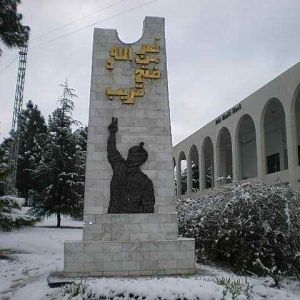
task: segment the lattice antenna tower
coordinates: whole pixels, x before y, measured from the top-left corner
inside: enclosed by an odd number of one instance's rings
[[[25,79],[26,65],[27,61],[28,43],[26,43],[24,47],[20,48],[19,55],[19,60],[15,96],[13,112],[12,125],[11,131],[13,138],[9,162],[9,168],[11,171],[11,175],[8,181],[7,186],[7,191],[12,191],[15,187],[16,183],[17,165],[19,149],[19,118],[23,103],[23,99]]]

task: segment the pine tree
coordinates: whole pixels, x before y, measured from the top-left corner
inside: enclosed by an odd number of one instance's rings
[[[7,175],[8,177],[9,171],[8,166],[6,162],[5,161],[4,157],[5,155],[5,151],[2,149],[0,149],[0,196],[3,196],[4,194],[5,186],[5,182]]]
[[[0,0],[0,38],[4,44],[8,47],[20,47],[24,46],[27,40],[28,40],[30,28],[27,26],[23,26],[21,23],[22,18],[22,14],[17,12],[17,6],[22,2],[19,0]],[[2,51],[0,47],[0,56]]]
[[[84,174],[85,149],[82,145],[84,144],[82,131],[72,132],[72,125],[78,125],[78,122],[72,118],[72,113],[74,108],[74,104],[73,100],[76,96],[73,89],[69,88],[67,82],[61,86],[63,87],[63,94],[59,100],[59,106],[52,114],[49,118],[48,135],[46,144],[43,150],[43,156],[38,166],[33,172],[34,176],[38,183],[39,187],[35,191],[36,205],[30,211],[37,216],[49,216],[56,213],[57,219],[57,227],[60,227],[61,219],[61,214],[76,217],[82,215],[83,204]]]
[[[10,137],[4,139],[0,146],[0,196],[3,196],[5,193],[6,185],[6,181],[8,176],[10,172],[8,165],[9,158],[11,146],[12,146],[13,139]]]
[[[32,101],[29,101],[26,106],[26,109],[21,112],[19,122],[19,154],[17,168],[16,186],[18,190],[20,196],[25,198],[25,199],[28,204],[29,190],[35,188],[35,182],[33,178],[30,173],[30,170],[35,169],[39,162],[42,156],[43,152],[43,145],[45,141],[47,133],[47,126],[45,122],[44,118],[41,113],[37,106],[32,103]]]
[[[14,197],[14,196],[5,195],[5,188],[6,178],[10,172],[8,164],[6,163],[8,159],[8,153],[12,140],[13,139],[9,138],[4,140],[0,147],[0,231],[9,231],[15,228],[20,228],[27,225],[32,225],[38,220],[27,215],[22,212],[21,205],[23,199]]]
[[[87,140],[88,128],[86,127],[81,127],[75,131],[73,135],[75,140],[76,147],[76,151],[74,157],[74,162],[77,169],[77,173],[78,177],[79,178],[81,183],[81,188],[77,190],[80,196],[81,197],[79,201],[78,206],[74,211],[73,217],[74,215],[74,217],[82,219],[83,215],[83,206],[84,190],[85,176],[86,162]]]

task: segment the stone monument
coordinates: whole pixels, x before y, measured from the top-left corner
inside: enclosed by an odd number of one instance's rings
[[[165,40],[164,18],[146,17],[144,21],[143,36],[134,44],[124,44],[118,37],[116,30],[106,29],[95,29],[94,34],[89,118],[85,192],[83,241],[66,241],[64,245],[64,277],[162,275],[193,274],[195,269],[194,239],[178,238],[177,216],[175,208],[172,151]]]

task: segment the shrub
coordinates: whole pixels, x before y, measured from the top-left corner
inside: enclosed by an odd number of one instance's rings
[[[88,292],[87,289],[87,285],[86,280],[84,281],[81,280],[80,282],[75,282],[62,286],[61,294],[68,299],[76,298],[81,299],[91,299],[92,295],[89,290]]]
[[[247,280],[247,277],[243,283],[240,279],[235,280],[231,280],[233,279],[229,277],[228,278],[222,277],[217,277],[216,276],[215,281],[218,285],[220,285],[224,286],[223,292],[223,296],[222,300],[226,298],[227,294],[230,293],[233,300],[240,299],[250,299],[253,292],[253,290],[252,292],[253,286],[251,286]]]
[[[11,196],[4,196],[0,197],[0,229],[4,231],[9,231],[15,228],[17,229],[23,226],[29,225],[33,225],[37,220],[38,219],[33,218],[28,215],[24,214],[21,209],[22,201],[23,203],[24,199]]]
[[[285,273],[299,274],[300,244],[300,193],[294,190],[288,185],[269,186],[264,184],[245,182],[199,198],[181,200],[177,201],[179,232],[183,236],[196,238],[197,260],[203,262],[210,261],[227,263],[239,271],[249,271],[261,275],[267,274],[276,276]]]

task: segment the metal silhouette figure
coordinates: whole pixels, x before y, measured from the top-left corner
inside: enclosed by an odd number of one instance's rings
[[[108,127],[109,132],[110,132],[107,144],[108,159],[113,169],[113,174],[110,185],[110,201],[108,211],[108,213],[154,213],[154,208],[155,200],[153,184],[146,174],[141,171],[139,167],[147,161],[148,157],[147,151],[143,148],[144,144],[142,141],[138,146],[131,147],[128,152],[127,160],[124,159],[116,148],[116,134],[118,130],[118,119],[113,117],[111,123]]]

